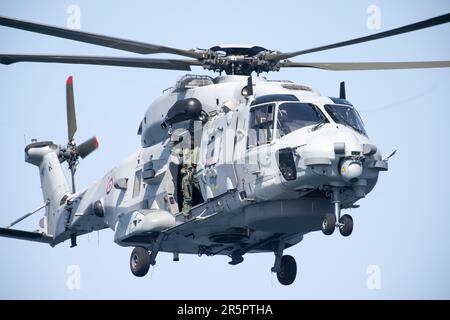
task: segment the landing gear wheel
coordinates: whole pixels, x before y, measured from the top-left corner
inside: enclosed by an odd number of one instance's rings
[[[334,232],[336,224],[336,218],[334,214],[329,213],[325,215],[322,221],[321,227],[322,231],[325,235],[330,235]]]
[[[339,222],[340,222],[339,230],[342,236],[346,237],[350,235],[352,233],[353,227],[353,220],[351,216],[347,214],[346,214],[342,216]]]
[[[136,247],[132,252],[130,258],[130,268],[132,273],[137,277],[142,277],[146,275],[149,269],[150,263],[150,256],[148,251],[144,248],[140,247]]]
[[[279,281],[282,285],[289,285],[293,283],[296,277],[297,271],[297,267],[295,259],[292,256],[288,255],[283,255],[281,261],[280,269],[277,273],[277,277]]]

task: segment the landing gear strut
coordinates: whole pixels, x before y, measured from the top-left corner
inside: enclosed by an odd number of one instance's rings
[[[275,261],[274,265],[271,270],[272,272],[276,272],[278,280],[282,285],[288,285],[292,284],[295,280],[297,272],[297,265],[295,260],[292,256],[288,255],[283,255],[284,245],[284,241],[280,241],[277,249],[275,252]]]
[[[334,206],[334,214],[329,213],[324,216],[321,227],[322,231],[325,235],[331,235],[336,227],[338,227],[340,232],[342,236],[347,237],[352,233],[353,227],[353,220],[350,215],[346,214],[341,217],[341,204],[340,189],[335,186],[332,190],[332,202]]]

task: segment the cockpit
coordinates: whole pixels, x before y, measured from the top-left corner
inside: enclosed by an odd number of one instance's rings
[[[333,120],[335,122],[352,128],[356,131],[362,134],[368,136],[364,128],[364,125],[362,120],[358,113],[354,107],[350,105],[340,105],[328,104],[324,106],[327,112]]]
[[[308,103],[301,103],[298,102],[294,103],[282,103],[278,106],[277,129],[277,134],[281,137],[301,128],[312,125],[317,125],[328,122],[327,118],[325,116],[319,108],[312,104]]]
[[[311,125],[313,131],[330,122],[330,118],[336,123],[349,127],[362,134],[367,136],[362,120],[354,107],[350,105],[326,104],[324,107],[329,119],[319,107],[311,103],[305,103],[297,101],[277,101],[270,103],[266,103],[252,107],[250,111],[248,142],[248,147],[257,146],[269,143],[275,138],[279,138],[289,134],[294,131]]]

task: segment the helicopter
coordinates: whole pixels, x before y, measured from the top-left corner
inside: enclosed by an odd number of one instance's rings
[[[160,252],[173,253],[173,261],[179,261],[179,254],[224,255],[229,257],[231,266],[242,263],[246,253],[274,252],[275,258],[272,270],[282,285],[292,285],[297,275],[296,261],[292,256],[283,254],[284,250],[301,242],[307,233],[318,231],[330,236],[337,228],[343,237],[351,236],[354,221],[350,215],[341,213],[344,209],[359,208],[357,201],[367,196],[375,187],[380,172],[388,170],[389,160],[395,153],[383,158],[378,147],[368,136],[358,111],[346,97],[345,83],[341,81],[338,97],[323,96],[314,88],[287,80],[268,80],[259,74],[278,71],[282,68],[313,68],[335,71],[429,68],[450,67],[450,61],[315,63],[293,62],[290,58],[403,34],[450,22],[450,13],[364,37],[293,52],[282,52],[258,46],[219,45],[206,49],[186,50],[73,30],[0,16],[0,25],[8,27],[145,55],[162,53],[178,55],[184,59],[89,56],[0,54],[0,63],[6,65],[23,62],[68,63],[188,71],[194,66],[219,73],[218,77],[188,74],[183,76],[149,106],[137,130],[141,140],[141,148],[109,171],[85,190],[76,191],[75,178],[78,163],[100,146],[96,136],[78,145],[74,138],[77,128],[74,97],[74,79],[69,75],[66,84],[66,102],[68,141],[63,145],[48,141],[33,141],[25,147],[25,161],[39,168],[44,203],[0,230],[0,236],[49,244],[51,248],[70,239],[71,248],[77,245],[77,237],[95,231],[109,228],[114,231],[114,240],[119,246],[134,247],[130,256],[130,270],[137,277],[144,277]],[[198,186],[193,190],[187,216],[182,205],[187,201],[182,187],[183,171],[188,160],[194,169],[190,174],[198,178]],[[16,224],[43,209],[45,213],[36,231],[27,231],[11,228]],[[198,156],[185,159],[178,149],[198,152]],[[71,184],[66,177],[62,163],[67,163],[71,177]]]

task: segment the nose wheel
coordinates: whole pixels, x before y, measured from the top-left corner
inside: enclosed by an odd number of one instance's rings
[[[325,215],[322,221],[321,228],[322,232],[326,235],[330,235],[334,233],[335,228],[339,228],[339,232],[340,232],[342,236],[346,237],[352,234],[353,228],[353,220],[350,215],[346,214],[341,217],[341,209],[340,192],[338,188],[333,188],[333,195],[332,202],[334,205],[334,214],[330,213]]]
[[[342,236],[346,237],[350,235],[352,233],[353,227],[353,220],[351,216],[347,214],[346,214],[342,216],[339,222],[339,230]]]
[[[329,213],[327,214],[326,214],[322,221],[322,226],[321,224],[322,232],[326,235],[332,235],[336,227],[336,218],[334,214]]]

